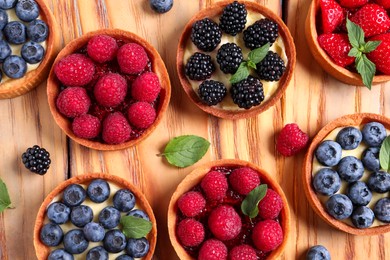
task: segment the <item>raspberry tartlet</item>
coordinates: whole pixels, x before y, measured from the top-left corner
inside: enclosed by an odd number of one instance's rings
[[[388,198],[390,191],[390,174],[382,166],[379,159],[379,154],[383,141],[390,133],[390,119],[377,114],[362,113],[343,116],[333,121],[322,128],[312,140],[304,160],[302,177],[306,196],[313,209],[325,222],[338,229],[351,234],[360,235],[377,235],[390,231],[389,218],[390,214],[389,207],[390,202]]]
[[[177,69],[181,84],[189,97],[198,107],[208,113],[221,118],[234,119],[253,117],[269,108],[277,102],[283,94],[291,79],[296,60],[295,46],[289,30],[280,17],[265,7],[256,3],[247,1],[221,1],[201,11],[192,17],[185,27],[180,39],[177,52]],[[252,54],[268,44],[270,46],[259,60],[253,59]],[[237,76],[242,69],[246,70],[248,74],[232,81],[233,75]]]
[[[24,6],[22,1],[9,1],[3,5],[0,15],[1,19],[0,26],[3,32],[0,43],[2,51],[1,55],[0,90],[0,99],[11,98],[22,95],[36,87],[46,78],[49,73],[52,64],[61,46],[61,41],[60,30],[51,11],[43,0],[30,0]]]
[[[48,78],[47,90],[49,106],[55,120],[62,130],[72,139],[76,142],[87,147],[99,150],[116,150],[130,147],[140,142],[150,135],[160,122],[168,106],[171,90],[169,77],[165,65],[157,51],[146,41],[133,33],[117,29],[104,29],[88,33],[69,43],[58,55]]]
[[[171,242],[180,259],[213,259],[232,259],[241,255],[245,255],[251,259],[273,259],[281,255],[286,245],[289,235],[290,229],[289,225],[290,219],[288,203],[284,194],[278,183],[271,178],[268,174],[254,164],[239,160],[226,159],[208,163],[196,169],[187,176],[179,185],[171,198],[168,210],[168,229]],[[243,213],[242,204],[245,199],[261,188],[266,189],[265,197],[252,207],[258,208],[258,214],[249,216]]]
[[[157,232],[156,221],[152,210],[147,200],[140,190],[124,179],[114,175],[99,173],[93,173],[73,177],[63,182],[47,195],[38,212],[34,229],[34,246],[38,260],[49,259],[59,259],[74,254],[75,259],[85,259],[87,254],[98,255],[112,258],[121,255],[125,255],[142,259],[152,259],[157,239]],[[139,219],[152,225],[147,235],[140,238],[129,238],[125,233],[122,218]],[[136,244],[140,242],[141,248],[145,248],[144,252],[135,252]]]

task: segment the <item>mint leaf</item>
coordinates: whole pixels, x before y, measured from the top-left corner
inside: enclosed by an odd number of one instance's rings
[[[355,63],[356,68],[359,74],[361,75],[363,82],[364,85],[371,90],[372,81],[375,74],[376,68],[375,64],[368,59],[365,54],[362,54],[360,58],[356,58]]]
[[[122,230],[124,234],[127,238],[134,238],[136,239],[141,238],[145,236],[151,231],[152,227],[152,223],[149,221],[142,218],[131,216],[122,216],[120,222],[122,226]]]
[[[169,163],[178,167],[186,167],[192,165],[201,159],[205,154],[209,148],[210,144],[207,140],[201,137],[193,135],[185,135],[176,137],[169,141],[165,148],[164,153],[161,155],[165,156]]]
[[[5,183],[0,179],[0,212],[2,212],[6,209],[11,207],[11,201],[9,195],[8,190]]]
[[[245,79],[249,76],[249,69],[247,65],[247,62],[243,61],[245,62],[242,62],[236,72],[230,79],[230,83],[233,84],[237,83]]]
[[[381,42],[382,41],[370,41],[366,43],[365,43],[363,47],[363,51],[364,53],[368,53],[373,51],[378,47]]]
[[[248,60],[247,65],[250,69],[251,68],[256,69],[257,68],[255,63],[250,60]]]
[[[267,54],[269,50],[270,46],[270,43],[266,43],[266,44],[262,46],[251,51],[248,55],[249,62],[250,61],[251,61],[256,64],[262,61]]]
[[[358,57],[362,54],[361,51],[354,47],[349,51],[348,56],[353,57]]]
[[[242,202],[241,205],[241,210],[243,213],[251,218],[255,218],[258,214],[258,205],[261,200],[265,197],[267,190],[267,186],[266,184],[262,184],[257,187],[250,192]]]
[[[351,45],[355,48],[359,49],[365,44],[364,37],[364,32],[361,27],[354,23],[349,20],[347,16],[346,25],[347,28],[349,41]]]
[[[379,156],[380,164],[381,168],[387,171],[388,172],[390,172],[390,136],[388,136],[383,142],[381,146]]]

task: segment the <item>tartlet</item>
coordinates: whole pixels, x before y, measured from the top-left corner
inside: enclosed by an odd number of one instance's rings
[[[313,139],[306,153],[303,165],[302,174],[303,185],[304,191],[309,202],[314,211],[328,224],[344,232],[356,235],[376,235],[385,233],[390,231],[390,225],[382,223],[381,225],[360,229],[348,223],[334,218],[326,211],[326,207],[320,200],[312,184],[313,177],[312,173],[313,169],[313,161],[315,157],[315,151],[318,146],[331,132],[337,128],[351,126],[361,126],[370,122],[380,122],[387,130],[390,129],[390,120],[383,116],[377,114],[365,113],[360,113],[343,116],[329,123],[322,128]]]
[[[49,32],[48,38],[46,40],[46,46],[45,55],[43,59],[37,68],[27,72],[22,78],[16,79],[10,79],[4,82],[0,83],[0,99],[11,98],[16,97],[22,95],[38,86],[42,81],[44,81],[49,73],[52,64],[56,56],[60,49],[61,45],[61,40],[60,29],[53,15],[43,0],[35,0],[39,6],[40,10],[40,19],[46,22],[48,26]]]
[[[288,61],[285,72],[278,82],[278,86],[275,92],[265,101],[260,104],[249,109],[240,109],[237,105],[237,110],[227,110],[214,106],[209,106],[203,103],[196,92],[191,85],[190,81],[185,73],[185,65],[184,56],[187,43],[190,39],[191,32],[193,23],[204,18],[212,18],[215,22],[222,13],[224,8],[225,7],[234,1],[221,1],[201,11],[192,17],[186,25],[183,31],[178,44],[176,61],[178,74],[182,87],[188,96],[199,108],[208,113],[217,117],[228,119],[237,119],[253,117],[274,105],[281,97],[289,84],[292,77],[296,61],[296,52],[294,42],[289,30],[280,17],[269,9],[256,3],[247,1],[237,1],[241,4],[245,4],[247,11],[261,14],[265,17],[277,23],[279,28],[279,36],[283,41],[286,56]],[[246,26],[249,26],[248,21]],[[221,45],[220,43],[217,48]]]
[[[274,259],[282,254],[288,240],[290,232],[290,214],[287,200],[281,188],[277,182],[271,178],[269,174],[257,166],[249,162],[236,159],[223,159],[216,161],[207,163],[197,168],[184,178],[182,182],[178,186],[171,198],[168,209],[168,229],[170,240],[176,252],[180,259],[185,260],[194,259],[182,246],[178,239],[176,230],[178,218],[178,206],[177,204],[180,197],[185,193],[191,190],[200,183],[204,176],[211,170],[219,167],[228,168],[235,168],[248,167],[256,171],[259,175],[262,184],[265,183],[280,195],[283,203],[283,207],[279,215],[279,222],[283,231],[283,242],[267,256],[266,259]]]
[[[58,197],[65,189],[67,187],[72,184],[87,184],[96,179],[102,179],[114,184],[121,188],[128,189],[135,195],[138,207],[143,210],[149,217],[152,224],[152,229],[147,236],[150,246],[149,252],[147,254],[143,259],[152,259],[157,241],[157,227],[155,218],[152,210],[146,198],[140,190],[128,181],[120,177],[113,175],[101,173],[92,173],[90,174],[85,174],[73,177],[61,183],[52,191],[46,196],[39,209],[35,222],[33,240],[37,258],[40,260],[46,259],[50,253],[51,249],[40,241],[40,231],[45,222],[46,211],[50,203]]]

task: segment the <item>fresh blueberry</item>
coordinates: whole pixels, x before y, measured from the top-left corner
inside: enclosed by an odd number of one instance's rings
[[[2,9],[0,9],[0,30],[4,30],[3,29],[8,22],[8,15],[6,11]]]
[[[20,78],[24,76],[27,71],[27,63],[21,57],[14,55],[10,55],[10,56],[6,58],[2,65],[3,71],[9,78]]]
[[[25,42],[26,42],[26,27],[22,22],[16,21],[12,21],[8,23],[7,23],[3,30],[3,32],[8,42],[12,44],[21,44]]]
[[[373,191],[380,193],[384,193],[390,191],[390,174],[386,172],[382,171],[378,171],[371,174],[367,182],[369,188]]]
[[[82,230],[78,229],[75,229],[71,230],[65,234],[63,242],[65,250],[70,253],[73,254],[79,254],[85,251],[88,247],[89,243],[86,239]]]
[[[46,40],[48,36],[49,32],[48,26],[47,25],[44,21],[37,19],[28,24],[27,29],[27,34],[30,40],[36,42],[42,42]]]
[[[326,208],[328,213],[335,218],[340,220],[348,218],[352,213],[353,207],[351,200],[345,195],[343,194],[334,194],[327,200],[326,204]]]
[[[167,12],[172,8],[173,4],[173,0],[150,0],[150,5],[153,10],[159,13],[163,13]]]
[[[108,260],[109,258],[108,253],[102,246],[98,246],[89,250],[86,257],[86,260]]]
[[[122,255],[118,256],[115,260],[134,260],[134,258],[128,255]]]
[[[83,227],[87,224],[92,221],[93,217],[93,212],[91,208],[89,206],[85,205],[80,205],[72,208],[71,214],[70,217],[71,221],[75,226],[79,227]]]
[[[362,162],[365,168],[370,171],[379,171],[380,169],[379,155],[380,149],[379,147],[371,147],[364,150],[364,151],[362,155]]]
[[[341,186],[341,182],[339,176],[337,172],[329,168],[322,168],[314,175],[313,182],[314,189],[319,193],[323,195],[332,195],[336,193],[340,188]]]
[[[374,219],[374,215],[373,211],[369,208],[365,206],[360,206],[355,208],[351,216],[351,219],[354,226],[361,229],[364,228],[370,227],[373,223]]]
[[[107,200],[110,194],[110,187],[106,180],[99,179],[95,179],[97,180],[93,180],[89,185],[87,189],[87,194],[88,196],[93,202],[98,203],[105,202],[103,201]]]
[[[0,8],[3,9],[9,9],[14,8],[18,0],[0,0]]]
[[[333,141],[327,140],[321,143],[318,147],[315,152],[315,155],[318,161],[322,164],[326,166],[333,166],[337,165],[341,158],[342,153],[342,149],[339,143]]]
[[[72,254],[70,254],[63,249],[57,249],[53,251],[52,251],[48,257],[48,259],[46,260],[60,260],[58,259],[65,260],[73,260],[74,258]]]
[[[306,255],[306,260],[331,260],[331,257],[329,252],[324,246],[320,245],[316,245],[316,246],[311,247],[308,251]]]
[[[39,43],[34,43],[36,42],[29,41],[23,45],[21,51],[21,55],[26,62],[32,64],[34,64],[38,63],[42,60],[44,56],[45,50]]]
[[[99,218],[99,223],[105,228],[110,229],[116,227],[120,222],[120,218],[121,216],[119,210],[111,206],[106,206],[99,214],[98,220]]]
[[[150,221],[150,219],[148,215],[143,211],[139,209],[135,209],[131,210],[128,214],[127,212],[127,216],[132,216],[145,219],[145,220]]]
[[[26,22],[29,22],[35,19],[39,16],[39,7],[35,0],[19,0],[17,4],[16,3],[15,12],[16,14],[19,19]]]
[[[59,202],[55,202],[51,204],[50,205],[47,210],[47,216],[50,221],[57,224],[62,224],[66,223],[69,219],[70,213],[70,208],[65,205],[65,204]]]
[[[118,229],[114,229],[107,231],[103,241],[104,248],[109,252],[112,253],[117,253],[125,249],[126,245],[126,238],[124,234]]]
[[[363,164],[360,160],[353,156],[347,156],[343,158],[342,158],[338,164],[337,167],[337,171],[339,174],[340,178],[350,183],[353,182],[357,181],[362,177],[364,173],[364,169]]]
[[[126,189],[121,189],[116,192],[113,198],[113,203],[115,208],[122,212],[127,212],[134,208],[135,204],[135,198],[134,194],[130,191]]]
[[[365,206],[370,202],[372,198],[372,194],[365,182],[357,181],[357,182],[350,184],[346,194],[350,199],[354,205],[361,206]]]
[[[0,40],[0,62],[4,62],[5,59],[10,56],[12,52],[11,48],[8,43],[4,40]]]
[[[375,147],[380,147],[384,139],[385,139],[387,135],[385,127],[380,123],[376,122],[366,123],[362,130],[363,140],[368,146]]]
[[[40,232],[40,239],[42,242],[43,243],[48,246],[56,246],[60,244],[63,238],[63,232],[60,226],[56,224],[52,223],[48,223],[43,226]]]
[[[375,217],[379,220],[385,223],[390,223],[390,198],[382,198],[378,200],[375,205],[374,208]]]
[[[336,138],[336,142],[338,142],[344,150],[352,150],[358,147],[362,140],[362,135],[361,131],[354,127],[346,127],[342,129],[341,129],[337,135]]]
[[[86,192],[83,187],[77,184],[71,184],[64,190],[63,195],[63,200],[66,205],[72,207],[80,205],[86,198]]]
[[[102,225],[99,224],[95,222],[90,222],[85,225],[83,229],[84,234],[87,240],[91,242],[98,242],[103,240],[105,235],[105,230]]]
[[[126,250],[127,254],[128,254],[133,257],[136,258],[144,257],[148,252],[150,247],[149,244],[148,240],[144,237],[143,238],[137,239],[130,238],[127,243]]]

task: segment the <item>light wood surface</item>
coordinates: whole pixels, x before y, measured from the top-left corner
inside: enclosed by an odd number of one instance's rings
[[[255,2],[265,5],[281,15],[291,31],[297,48],[297,59],[296,70],[291,83],[282,99],[276,105],[255,118],[233,121],[218,119],[205,113],[192,104],[180,86],[175,69],[176,48],[181,31],[186,23],[197,11],[210,5],[217,0],[175,0],[172,10],[165,14],[156,14],[150,8],[147,0],[45,0],[62,29],[63,44],[87,32],[102,28],[118,28],[134,32],[145,38],[160,52],[170,74],[172,86],[172,99],[166,115],[161,124],[149,138],[136,147],[120,151],[100,152],[83,147],[69,140],[55,123],[49,111],[46,96],[46,82],[24,96],[0,101],[0,176],[8,186],[14,208],[0,214],[0,258],[13,260],[36,259],[32,240],[35,217],[44,198],[57,184],[71,176],[80,175],[86,172],[103,172],[124,177],[143,190],[153,207],[158,224],[158,241],[155,259],[173,260],[178,259],[169,242],[166,216],[169,199],[179,182],[196,167],[203,162],[223,158],[237,158],[255,163],[273,175],[285,191],[291,210],[291,235],[282,259],[303,259],[308,247],[320,243],[330,250],[333,259],[390,259],[390,234],[368,237],[359,237],[345,234],[331,227],[319,218],[309,206],[302,189],[301,172],[304,153],[288,158],[280,156],[275,149],[275,136],[285,124],[295,122],[312,137],[328,122],[343,115],[358,112],[369,112],[382,114],[390,117],[390,83],[375,85],[371,91],[365,88],[345,85],[325,73],[314,60],[308,49],[304,34],[304,24],[310,0],[291,0],[282,2],[275,0],[259,0]],[[167,164],[163,158],[156,156],[171,138],[184,134],[194,134],[207,138],[212,144],[206,156],[199,163],[184,169],[178,169]],[[35,144],[43,146],[51,153],[52,164],[48,173],[43,177],[28,172],[21,162],[20,158],[25,149]]]

